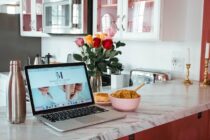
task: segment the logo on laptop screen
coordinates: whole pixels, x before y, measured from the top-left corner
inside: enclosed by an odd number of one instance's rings
[[[57,79],[63,79],[63,73],[61,72],[56,72],[56,75]]]

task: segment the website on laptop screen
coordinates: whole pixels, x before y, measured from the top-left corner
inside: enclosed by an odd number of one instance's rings
[[[31,88],[35,111],[42,111],[46,110],[51,109],[68,106],[81,104],[84,103],[88,103],[92,102],[91,93],[88,84],[85,71],[84,66],[67,66],[63,67],[41,68],[33,69],[29,69],[28,72],[29,79]]]

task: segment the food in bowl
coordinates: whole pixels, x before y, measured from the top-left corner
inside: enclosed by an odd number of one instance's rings
[[[116,91],[117,92],[111,94],[110,98],[113,108],[120,111],[134,111],[138,108],[140,101],[140,97],[141,97],[136,91],[132,90],[120,90]]]
[[[109,96],[108,93],[96,93],[95,92],[94,97],[95,102],[110,102]]]
[[[137,91],[131,90],[119,90],[114,93],[110,95],[117,98],[126,98],[127,99],[138,98],[141,96],[135,92]]]

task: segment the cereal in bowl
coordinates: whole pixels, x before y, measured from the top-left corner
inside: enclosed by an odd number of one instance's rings
[[[122,89],[124,90],[119,90],[112,94],[110,95],[116,98],[123,98],[127,99],[138,98],[141,96],[135,92],[137,91],[132,90],[128,90]]]

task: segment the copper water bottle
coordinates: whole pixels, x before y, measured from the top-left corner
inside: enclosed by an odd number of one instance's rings
[[[25,121],[26,115],[26,102],[25,98],[26,96],[26,92],[23,77],[21,71],[21,62],[18,60],[13,60],[15,61],[10,61],[10,69],[8,85],[7,102],[7,113],[8,121],[15,124],[22,123]]]

